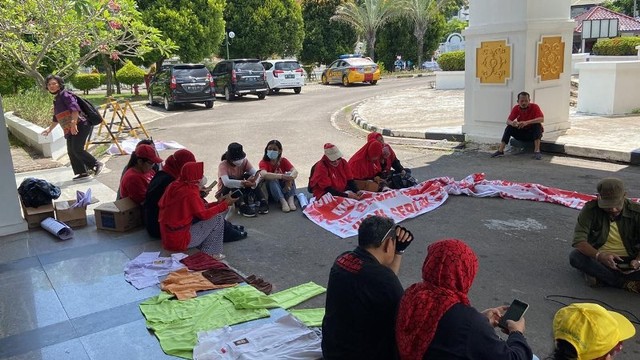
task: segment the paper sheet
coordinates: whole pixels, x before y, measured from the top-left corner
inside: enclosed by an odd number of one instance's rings
[[[50,217],[48,217],[41,222],[41,227],[62,240],[67,240],[73,238],[73,230],[68,226],[62,222]]]

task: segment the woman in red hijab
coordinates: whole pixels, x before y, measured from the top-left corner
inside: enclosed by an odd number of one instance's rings
[[[180,177],[169,185],[159,202],[159,221],[163,248],[173,251],[183,251],[189,248],[196,247],[218,259],[225,258],[222,254],[224,230],[224,217],[223,212],[228,209],[228,206],[236,201],[229,194],[222,198],[222,202],[208,204],[200,196],[200,182],[204,175],[204,164],[200,162],[189,162],[182,167]]]
[[[336,146],[328,142],[324,146],[324,155],[320,161],[313,165],[309,182],[308,189],[317,200],[327,193],[337,196],[347,197],[359,200],[360,196],[347,162],[342,158],[342,154]]]
[[[373,185],[374,191],[378,191],[385,187],[386,183],[382,178],[382,169],[380,165],[380,161],[382,154],[383,144],[376,140],[369,141],[353,155],[348,162],[350,169],[357,184],[359,189],[368,189],[369,187],[366,182],[368,182]]]
[[[517,322],[507,320],[509,335],[507,341],[501,340],[496,334],[494,329],[506,308],[502,307],[489,309],[481,313],[472,307],[468,298],[468,293],[478,270],[478,260],[472,249],[462,241],[455,239],[445,239],[431,244],[427,249],[428,253],[422,268],[422,282],[414,284],[406,290],[400,303],[396,325],[396,338],[401,360],[433,359],[448,359],[471,360],[480,359],[503,360],[531,360],[533,355],[531,350],[524,337],[524,317]]]
[[[409,187],[417,184],[417,182],[411,175],[411,169],[403,167],[390,145],[384,142],[382,134],[375,132],[371,132],[367,137],[367,142],[378,141],[383,145],[382,151],[382,155],[380,158],[381,178],[384,179],[390,188],[397,189]]]

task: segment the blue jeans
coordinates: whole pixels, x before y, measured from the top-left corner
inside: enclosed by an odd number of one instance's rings
[[[291,190],[290,188],[286,193],[283,189],[285,185],[285,181],[277,180],[268,180],[267,183],[270,195],[274,200],[279,202],[280,200],[288,198],[295,195],[296,191],[295,182],[292,182]]]
[[[575,268],[589,275],[594,277],[609,286],[622,288],[625,282],[630,281],[640,281],[640,272],[636,272],[629,274],[625,274],[619,271],[607,267],[594,259],[583,254],[577,250],[573,250],[570,255],[570,264]]]

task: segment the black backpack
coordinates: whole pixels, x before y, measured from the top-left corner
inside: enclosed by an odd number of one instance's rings
[[[76,95],[76,94],[72,93],[76,100],[81,110],[84,114],[88,122],[92,125],[99,125],[102,123],[103,119],[99,112],[97,108],[93,106],[90,102],[83,98]]]

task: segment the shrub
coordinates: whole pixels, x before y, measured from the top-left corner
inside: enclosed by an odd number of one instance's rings
[[[52,106],[53,96],[42,89],[38,88],[32,88],[24,92],[3,98],[4,111],[13,111],[16,116],[45,128],[51,124],[52,116]]]
[[[123,67],[116,72],[116,76],[119,82],[131,86],[136,85],[144,82],[145,71],[134,65],[131,61],[127,61]]]
[[[439,56],[437,62],[442,71],[465,71],[465,51],[454,51],[452,52],[445,53]]]
[[[83,91],[84,94],[88,94],[89,90],[96,88],[100,86],[100,74],[87,74],[83,73],[81,74],[77,74],[71,78],[71,84],[76,88]]]
[[[595,55],[620,56],[633,55],[637,54],[636,46],[640,45],[640,37],[616,37],[618,38],[604,39],[598,39],[592,50]]]
[[[386,70],[384,62],[380,61],[377,62],[377,63],[379,70],[380,68],[380,73],[383,74]]]

